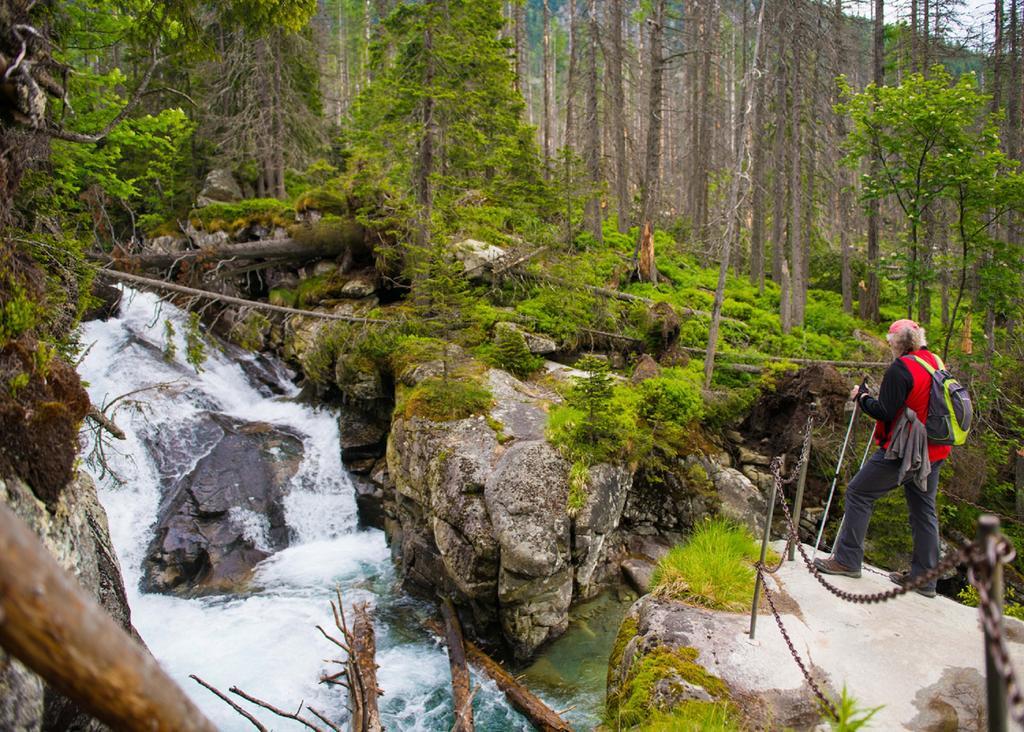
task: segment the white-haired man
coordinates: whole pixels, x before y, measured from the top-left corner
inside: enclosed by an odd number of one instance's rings
[[[860,577],[865,537],[875,501],[902,484],[908,505],[913,544],[911,568],[908,574],[891,573],[890,578],[898,584],[905,583],[936,567],[939,560],[939,532],[936,504],[937,485],[940,465],[952,449],[948,446],[927,443],[927,457],[931,468],[925,485],[916,485],[914,474],[904,475],[901,466],[903,461],[886,457],[896,426],[906,410],[913,410],[922,426],[927,420],[931,377],[918,358],[938,369],[939,361],[926,347],[926,332],[914,321],[905,319],[894,322],[890,327],[887,339],[895,359],[884,375],[877,399],[861,387],[854,387],[851,397],[865,413],[877,420],[873,439],[879,447],[850,482],[847,488],[845,514],[831,557],[815,560],[816,567],[824,573]],[[916,590],[922,595],[935,597],[935,581]]]

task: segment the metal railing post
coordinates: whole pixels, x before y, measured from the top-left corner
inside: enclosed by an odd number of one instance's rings
[[[801,452],[800,465],[792,514],[793,525],[797,534],[795,541],[799,541],[799,529],[801,517],[803,499],[806,483],[811,445],[811,440],[807,438]],[[796,545],[793,541],[789,546],[787,559],[791,562],[795,560]],[[806,430],[810,431],[813,419],[809,416],[807,421]]]
[[[778,487],[777,481],[773,480],[768,506],[760,554],[760,562],[759,566],[763,567],[766,559],[768,542],[769,542],[773,515],[776,499],[776,494]],[[756,622],[760,596],[761,572],[758,571],[755,578],[755,583],[750,624],[749,638],[753,640],[755,636]]]
[[[1005,732],[1008,728],[1007,699],[1007,691],[1004,678],[997,663],[993,650],[996,639],[991,636],[992,630],[983,622],[985,649],[988,725],[989,732]],[[987,575],[988,586],[988,594],[995,607],[997,624],[996,632],[1002,632],[1003,588],[1003,571],[1001,562],[996,561]],[[1000,525],[999,517],[987,513],[979,518],[977,530],[977,540],[985,550],[985,555],[989,557],[995,556],[995,552],[989,551],[989,547],[998,537]]]

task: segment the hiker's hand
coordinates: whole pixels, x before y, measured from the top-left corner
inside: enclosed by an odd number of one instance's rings
[[[853,387],[851,390],[849,400],[857,403],[859,399],[862,394],[867,394],[870,392],[863,383]]]

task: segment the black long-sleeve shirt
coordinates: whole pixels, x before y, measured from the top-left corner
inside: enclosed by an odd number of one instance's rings
[[[859,398],[860,407],[868,415],[889,425],[894,422],[900,410],[904,407],[914,383],[913,375],[901,358],[897,358],[888,368],[883,377],[877,398],[866,394]]]

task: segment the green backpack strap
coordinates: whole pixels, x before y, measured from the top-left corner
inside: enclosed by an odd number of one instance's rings
[[[913,355],[912,358],[923,367],[925,368],[930,375],[934,375],[937,370],[943,370],[945,367],[941,358],[937,354],[932,354],[938,364],[938,368],[932,367],[928,362],[916,355]]]

